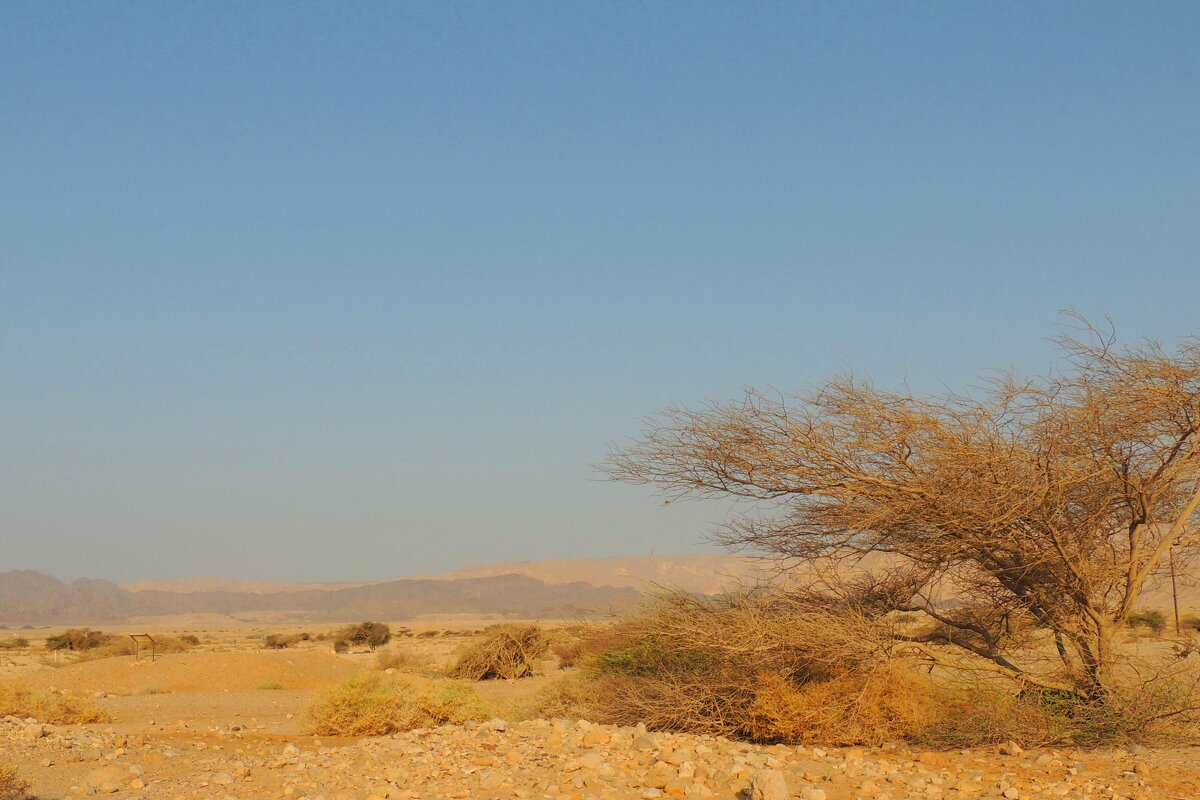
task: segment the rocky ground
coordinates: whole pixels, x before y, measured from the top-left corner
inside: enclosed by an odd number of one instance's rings
[[[10,717],[0,720],[0,759],[19,765],[41,799],[103,794],[118,798],[212,799],[295,798],[334,800],[493,798],[753,798],[757,800],[908,800],[914,798],[1004,798],[1011,800],[1054,798],[1137,798],[1171,800],[1200,797],[1200,766],[1191,750],[1022,750],[1016,746],[956,752],[764,747],[702,736],[650,733],[638,728],[614,728],[567,721],[495,722],[446,727],[358,741],[332,740],[278,733],[246,720],[197,731],[181,723],[134,735],[111,726],[49,726]]]

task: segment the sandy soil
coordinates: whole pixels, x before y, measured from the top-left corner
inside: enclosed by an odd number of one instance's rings
[[[81,726],[46,726],[12,718],[0,719],[0,760],[18,764],[39,799],[109,794],[113,797],[174,800],[292,798],[357,800],[459,798],[544,798],[548,799],[704,797],[791,800],[903,800],[974,797],[1031,800],[1058,798],[1181,800],[1200,797],[1200,750],[1034,750],[1013,755],[990,749],[943,753],[918,753],[896,748],[874,750],[764,747],[697,736],[649,734],[642,730],[606,728],[573,721],[546,721],[443,728],[363,741],[317,738],[305,732],[304,712],[318,690],[374,665],[376,654],[336,655],[312,643],[298,650],[264,651],[227,649],[252,638],[239,631],[210,643],[218,649],[164,656],[152,663],[114,657],[53,668],[33,653],[7,655],[22,661],[0,677],[37,690],[63,690],[91,697],[114,717],[110,724]],[[406,638],[391,646],[436,664],[450,660],[462,637]],[[536,690],[547,678],[478,684],[480,694],[497,705],[509,704]]]

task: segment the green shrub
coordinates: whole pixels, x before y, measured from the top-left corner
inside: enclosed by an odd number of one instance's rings
[[[1154,609],[1134,612],[1128,618],[1126,624],[1130,627],[1141,627],[1149,629],[1156,635],[1163,633],[1167,625],[1167,620],[1163,612]]]

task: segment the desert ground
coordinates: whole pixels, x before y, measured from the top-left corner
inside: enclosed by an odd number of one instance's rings
[[[937,798],[1129,798],[1170,800],[1200,797],[1200,766],[1194,749],[1022,749],[1018,746],[924,753],[898,745],[872,749],[762,746],[704,736],[595,725],[578,719],[495,719],[364,738],[314,736],[307,727],[306,710],[318,692],[353,675],[379,669],[379,652],[334,653],[328,641],[305,641],[283,651],[262,648],[265,633],[295,634],[300,628],[226,624],[219,628],[176,627],[151,630],[156,636],[194,634],[202,643],[191,651],[137,661],[127,656],[58,663],[38,645],[58,629],[23,631],[31,646],[0,655],[0,683],[88,698],[112,717],[108,723],[59,726],[31,718],[6,717],[0,720],[0,761],[17,766],[38,799],[102,794],[118,798],[240,798],[354,799],[389,798],[632,798],[693,797],[830,800]],[[457,619],[408,627],[382,650],[416,683],[447,662],[487,623],[483,620]],[[555,658],[540,663],[541,676],[514,681],[479,681],[474,688],[496,709],[513,709],[560,671]]]

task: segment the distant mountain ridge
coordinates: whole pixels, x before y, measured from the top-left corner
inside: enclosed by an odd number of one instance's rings
[[[50,576],[28,571],[0,573],[0,624],[11,628],[23,625],[77,625],[126,622],[131,619],[196,614],[237,614],[277,612],[279,620],[340,621],[359,619],[405,620],[428,614],[464,614],[535,618],[572,618],[602,613],[634,603],[640,594],[629,588],[599,587],[581,583],[547,584],[519,574],[455,580],[406,579],[338,589],[312,589],[263,593],[214,591],[206,592],[167,592],[155,590],[132,592],[105,580],[80,580],[68,584]]]
[[[764,573],[763,561],[752,557],[723,554],[695,554],[675,556],[614,557],[498,562],[475,565],[440,574],[408,576],[404,579],[447,581],[508,575],[523,575],[548,584],[586,583],[591,585],[643,590],[656,585],[674,586],[701,593],[719,592],[740,581],[756,579]],[[388,581],[345,583],[276,583],[265,581],[239,581],[215,577],[189,577],[172,580],[142,580],[122,585],[123,589],[133,592],[156,591],[182,593],[213,592],[246,592],[262,594],[316,590],[337,590],[363,587]]]
[[[285,584],[206,578],[139,582],[122,586],[103,580],[82,579],[69,583],[33,571],[0,572],[0,625],[11,628],[23,625],[83,625],[194,615],[255,615],[279,621],[342,621],[367,618],[396,621],[434,614],[539,618],[576,618],[630,606],[655,586],[669,586],[710,595],[743,583],[771,578],[771,562],[749,557],[713,554],[703,555],[549,560],[484,564],[442,574],[366,583]],[[1169,581],[1160,575],[1147,585],[1140,607],[1169,609],[1172,601]],[[1200,609],[1200,592],[1195,575],[1180,575],[1179,602],[1184,609]],[[819,564],[791,572],[791,578],[804,582],[816,576]],[[952,592],[943,599],[954,601]]]

